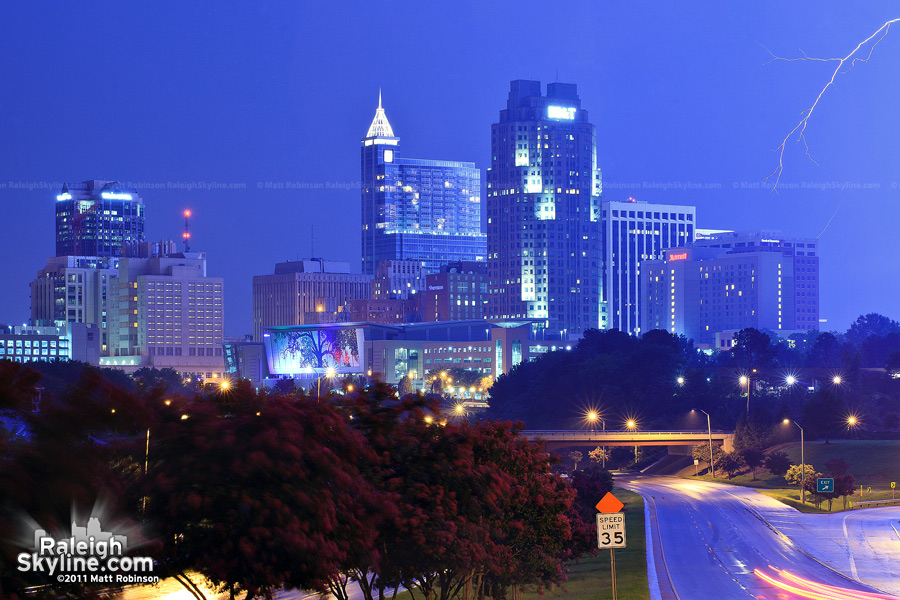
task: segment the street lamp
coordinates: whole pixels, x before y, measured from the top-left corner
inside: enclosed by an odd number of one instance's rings
[[[835,375],[832,379],[832,383],[835,385],[841,385],[842,381],[842,377],[839,375]]]
[[[785,418],[783,422],[786,424],[789,423],[793,423],[801,431],[801,479],[800,483],[801,493],[801,503],[805,503],[805,491],[804,487],[805,475],[805,465],[804,442],[804,429],[795,421]]]
[[[786,382],[787,386],[792,386],[796,383],[797,379],[792,375],[788,375],[785,379],[785,384]]]
[[[849,415],[846,420],[847,426],[851,433],[851,439],[853,439],[853,433],[855,430],[855,426],[858,425],[859,421],[857,417],[853,415]]]
[[[747,385],[747,406],[746,411],[749,419],[750,413],[750,405],[752,381],[752,377],[753,373],[756,373],[756,369],[753,369],[752,372],[745,375],[740,375],[739,380],[740,386]]]
[[[325,377],[330,379],[334,377],[336,373],[335,369],[332,367],[327,367],[324,373]],[[320,375],[317,380],[317,400],[320,396],[320,388],[322,376]]]
[[[683,386],[685,382],[685,378],[683,376],[679,376],[676,381],[679,386]]]
[[[712,474],[713,479],[715,479],[715,472],[713,447],[711,433],[711,426],[710,415],[705,411],[701,409],[692,409],[692,412],[696,410],[705,414],[707,418],[708,428],[709,441],[710,463],[710,470]]]

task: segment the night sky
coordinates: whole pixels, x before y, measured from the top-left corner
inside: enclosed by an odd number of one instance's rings
[[[858,64],[825,95],[809,123],[808,142],[813,164],[799,144],[789,144],[778,194],[762,181],[777,165],[775,149],[831,76],[834,62],[769,62],[769,50],[783,56],[842,57],[900,11],[889,2],[588,2],[575,3],[458,1],[439,7],[423,2],[300,3],[296,2],[208,3],[204,9],[182,2],[2,3],[0,23],[0,216],[4,240],[0,263],[0,322],[19,323],[29,319],[29,283],[54,251],[54,202],[60,183],[97,178],[165,186],[161,189],[137,189],[146,202],[147,239],[180,239],[183,208],[194,210],[192,249],[208,251],[209,274],[225,277],[226,336],[251,332],[251,276],[273,272],[274,262],[310,256],[312,245],[316,256],[348,261],[360,269],[359,148],[383,88],[384,106],[405,157],[473,161],[484,170],[490,163],[490,125],[497,120],[513,78],[574,82],[595,126],[606,198],[697,205],[699,228],[778,229],[788,236],[820,236],[822,328],[844,331],[859,314],[876,311],[899,319],[900,135],[900,22],[876,48],[869,63]],[[170,184],[237,184],[241,189],[194,190],[170,188]],[[300,189],[266,189],[265,182],[298,184]],[[701,184],[705,189],[663,189],[683,183]]]

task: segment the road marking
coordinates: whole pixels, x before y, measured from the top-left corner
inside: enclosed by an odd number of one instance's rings
[[[851,572],[852,575],[855,580],[859,581],[859,577],[856,566],[852,551],[851,545],[851,541],[849,536],[847,524],[846,522],[850,515],[851,514],[847,514],[842,520],[843,532],[844,536],[847,541],[847,549],[850,562]]]

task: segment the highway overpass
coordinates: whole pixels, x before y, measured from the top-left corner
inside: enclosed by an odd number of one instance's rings
[[[654,445],[677,446],[692,446],[709,443],[709,430],[677,431],[641,431],[621,430],[597,431],[577,430],[526,430],[522,432],[529,440],[536,441],[540,440],[544,441],[548,450],[580,446],[594,448],[598,446],[650,446]],[[733,432],[712,430],[712,444],[721,445],[724,451],[729,452],[733,450]]]

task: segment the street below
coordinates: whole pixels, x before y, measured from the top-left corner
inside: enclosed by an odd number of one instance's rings
[[[651,597],[687,600],[755,598],[760,599],[814,598],[816,591],[806,595],[787,590],[830,586],[838,589],[818,588],[839,598],[853,598],[855,592],[900,594],[897,586],[896,565],[900,563],[900,543],[889,522],[898,512],[876,513],[871,509],[860,514],[806,515],[751,489],[709,482],[691,481],[673,477],[621,477],[616,485],[641,493],[648,505],[650,538],[655,549],[655,569],[660,591],[651,590]],[[854,581],[856,577],[869,584]]]

